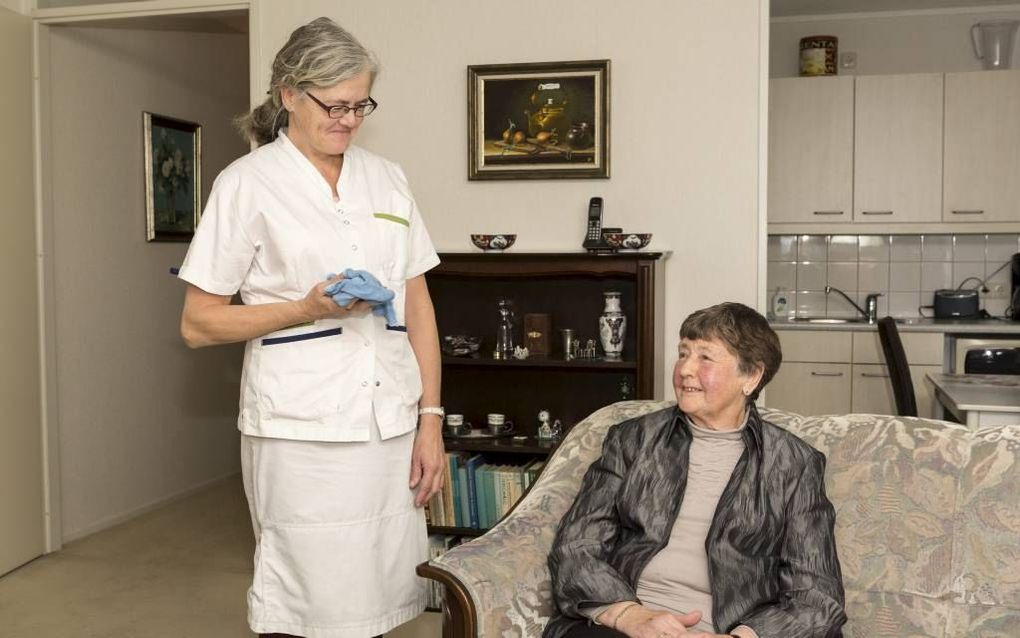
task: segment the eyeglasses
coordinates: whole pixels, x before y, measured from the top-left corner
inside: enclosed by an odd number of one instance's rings
[[[372,113],[378,107],[378,103],[370,97],[364,102],[354,106],[342,105],[329,106],[318,99],[306,90],[305,94],[314,102],[327,112],[328,116],[332,119],[341,119],[352,111],[356,117],[362,118]]]

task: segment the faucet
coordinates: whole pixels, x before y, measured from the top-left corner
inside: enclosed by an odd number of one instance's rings
[[[837,293],[841,296],[862,315],[869,324],[874,324],[877,320],[877,298],[883,295],[880,293],[871,293],[866,296],[865,303],[865,308],[862,308],[845,294],[841,289],[826,285],[824,293],[828,294],[833,292]]]

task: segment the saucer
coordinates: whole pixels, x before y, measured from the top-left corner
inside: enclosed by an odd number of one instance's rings
[[[455,435],[448,432],[444,432],[444,437],[455,439],[482,439],[503,438],[513,436],[514,432],[506,432],[497,434],[493,434],[483,429],[475,429],[466,434],[460,435]]]

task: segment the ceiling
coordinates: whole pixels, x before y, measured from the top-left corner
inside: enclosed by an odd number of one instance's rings
[[[771,18],[782,17],[853,13],[866,13],[892,11],[909,11],[952,8],[983,7],[998,5],[1007,5],[1020,6],[1020,0],[771,0],[770,5]]]

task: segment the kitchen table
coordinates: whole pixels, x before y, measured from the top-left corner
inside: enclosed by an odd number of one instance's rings
[[[969,427],[973,429],[990,425],[1020,424],[1020,376],[1008,375],[952,374],[948,373],[927,373],[927,378],[934,388],[937,400],[950,412]]]

